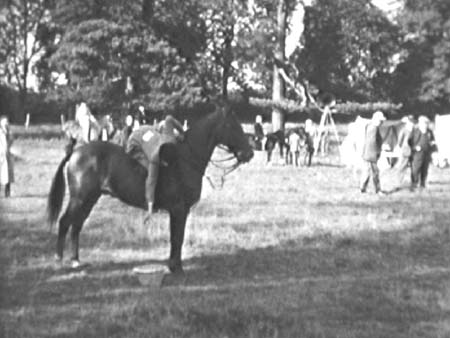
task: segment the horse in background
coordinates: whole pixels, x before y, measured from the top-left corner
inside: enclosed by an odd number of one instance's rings
[[[76,106],[75,119],[66,122],[62,127],[63,132],[69,140],[73,140],[79,145],[88,143],[92,141],[97,141],[101,140],[116,143],[120,142],[120,134],[110,114],[103,115],[98,119],[92,114],[86,103],[83,102]]]
[[[271,162],[272,157],[272,153],[276,146],[278,145],[279,150],[280,158],[284,158],[284,154],[288,152],[289,146],[287,142],[286,141],[286,137],[284,131],[280,130],[276,131],[277,132],[267,134],[266,137],[266,141],[264,145],[264,149],[267,153],[267,163]]]

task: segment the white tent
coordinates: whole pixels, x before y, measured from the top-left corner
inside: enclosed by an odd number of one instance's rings
[[[439,166],[444,166],[450,163],[450,115],[436,115],[435,120],[435,126],[434,131],[436,143],[438,149],[437,160]]]
[[[365,129],[367,125],[370,120],[362,118],[358,116],[355,121],[348,125],[348,133],[341,146],[342,152],[341,160],[343,164],[349,167],[356,169],[361,167],[362,163],[362,157],[365,134]]]

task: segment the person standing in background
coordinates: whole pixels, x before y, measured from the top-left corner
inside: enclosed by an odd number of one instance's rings
[[[314,153],[316,149],[314,148],[317,141],[316,141],[318,137],[318,132],[317,127],[314,123],[309,117],[305,122],[305,131],[307,135],[308,139],[308,144],[310,148],[309,150],[313,153]]]
[[[264,137],[265,137],[263,128],[262,124],[263,120],[261,115],[257,115],[255,120],[254,127],[255,142],[257,146],[257,150],[261,150]]]
[[[365,132],[365,138],[362,157],[363,157],[364,165],[363,165],[360,183],[360,189],[361,193],[365,193],[367,188],[368,183],[371,177],[372,178],[376,194],[380,195],[384,195],[380,186],[379,171],[377,163],[381,154],[382,140],[379,129],[381,125],[386,119],[381,111],[377,111],[373,114],[372,119],[366,127]]]
[[[411,133],[409,139],[409,144],[412,150],[411,169],[411,190],[413,191],[420,184],[420,188],[425,188],[428,174],[428,170],[431,159],[431,155],[435,144],[434,136],[429,127],[430,120],[425,116],[420,116],[418,120],[418,126]]]
[[[402,121],[405,124],[399,135],[398,140],[397,148],[399,153],[398,161],[396,167],[398,175],[398,182],[399,186],[402,185],[406,175],[406,173],[411,162],[411,156],[412,152],[409,143],[409,139],[412,132],[414,128],[414,119],[411,115],[403,118]]]
[[[0,116],[0,187],[2,184],[5,188],[5,197],[10,197],[11,193],[11,185],[14,181],[13,158],[11,151],[11,147],[13,140],[9,125],[9,121],[7,117],[3,115],[4,116]]]
[[[100,131],[101,133],[100,127],[97,121],[91,112],[89,108],[85,102],[81,102],[80,104],[76,106],[75,120],[79,125],[81,129],[81,140],[84,144],[94,140],[98,140],[100,137]]]
[[[129,114],[128,114],[125,119],[125,125],[122,130],[121,135],[121,145],[125,148],[129,137],[133,131],[134,122],[134,118],[133,115]]]
[[[288,164],[295,165],[297,168],[299,164],[298,158],[299,160],[300,148],[300,138],[299,133],[295,130],[293,130],[290,134],[288,138],[288,142],[287,142],[289,146],[288,155]]]
[[[151,121],[148,118],[147,114],[143,105],[140,105],[135,115],[134,120],[138,122],[139,124],[139,126],[150,124]]]

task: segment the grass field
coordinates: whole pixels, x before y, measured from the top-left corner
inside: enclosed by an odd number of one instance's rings
[[[56,229],[50,231],[44,220],[46,197],[52,176],[63,154],[63,142],[59,140],[22,139],[14,144],[21,158],[16,164],[16,178],[11,199],[0,198],[0,262],[1,266],[0,337],[340,337],[344,338],[405,337],[450,337],[450,170],[431,169],[428,190],[412,193],[404,188],[383,198],[372,194],[361,195],[351,171],[337,165],[337,158],[317,159],[311,169],[264,165],[261,155],[229,176],[223,189],[215,190],[205,184],[203,198],[193,210],[188,223],[183,255],[187,278],[185,286],[154,289],[141,285],[131,271],[133,267],[151,262],[162,262],[168,257],[168,215],[156,214],[150,227],[143,224],[143,212],[106,197],[102,198],[87,221],[81,235],[81,260],[88,264],[83,270],[71,271],[66,263],[62,268],[53,262]],[[382,173],[382,186],[390,191],[397,187],[390,171]],[[213,181],[218,172],[210,170]]]

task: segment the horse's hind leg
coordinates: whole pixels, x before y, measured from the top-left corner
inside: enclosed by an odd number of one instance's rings
[[[268,164],[271,160],[271,158],[272,150],[268,149],[267,152],[267,162]]]
[[[76,263],[72,264],[77,266],[79,258],[79,234],[85,220],[91,211],[99,196],[85,200],[84,202],[77,198],[71,198],[68,206],[60,221],[59,227],[57,247],[57,258],[61,260],[63,256],[64,244],[66,235],[70,226],[72,225],[71,232],[72,255],[71,260]]]
[[[83,226],[84,222],[89,215],[93,207],[97,201],[100,195],[98,194],[87,199],[83,202],[77,211],[72,224],[71,233],[71,244],[72,254],[71,259],[73,267],[79,267],[79,235]]]
[[[79,202],[71,198],[67,207],[63,215],[60,219],[59,224],[57,243],[56,250],[56,257],[58,260],[62,260],[63,256],[65,238],[69,229],[73,222],[75,214],[78,208]]]
[[[311,166],[312,160],[313,152],[312,152],[309,150],[308,149],[305,155],[305,160],[304,158],[305,163],[308,167]]]

